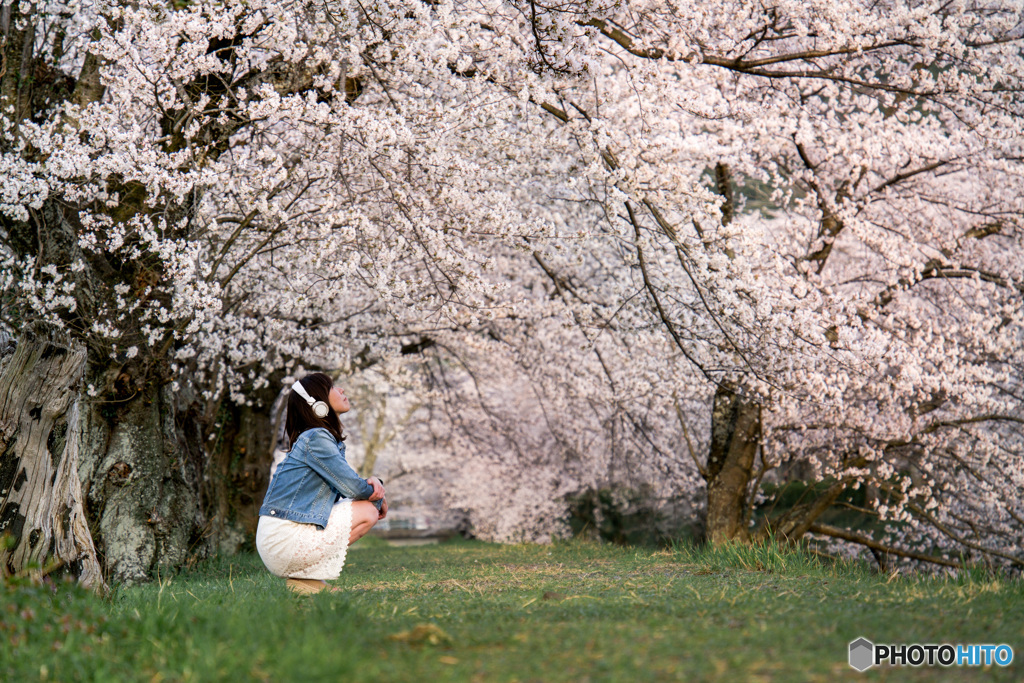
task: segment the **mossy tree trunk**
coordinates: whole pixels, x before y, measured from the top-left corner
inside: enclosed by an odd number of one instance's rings
[[[173,570],[209,550],[204,541],[208,524],[200,504],[199,492],[205,463],[202,441],[202,432],[195,405],[172,392],[166,384],[142,383],[133,396],[118,402],[117,398],[92,402],[84,417],[82,461],[80,466],[90,520],[107,575],[116,582],[129,584],[149,580],[154,573]]]

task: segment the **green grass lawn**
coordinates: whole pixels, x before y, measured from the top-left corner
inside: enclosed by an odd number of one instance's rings
[[[1024,639],[1024,582],[978,574],[962,579],[887,577],[850,565],[826,566],[799,553],[774,549],[657,551],[572,542],[546,546],[501,546],[462,541],[399,549],[368,538],[352,550],[339,584],[343,593],[294,596],[251,555],[217,559],[147,586],[115,589],[107,600],[69,586],[34,586],[22,580],[0,585],[0,681],[25,681],[614,681],[679,680],[773,681],[910,680],[1021,680]],[[847,667],[847,644],[861,635],[877,643],[1009,643],[1016,659],[1009,668],[883,668],[860,674]]]

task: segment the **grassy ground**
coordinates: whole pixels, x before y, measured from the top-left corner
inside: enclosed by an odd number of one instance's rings
[[[339,584],[345,592],[304,597],[292,595],[252,555],[214,560],[185,573],[140,587],[116,589],[108,600],[64,585],[58,589],[16,582],[0,586],[0,681],[123,681],[634,681],[685,680],[770,681],[1020,680],[1024,675],[1024,582],[980,575],[954,580],[878,576],[854,566],[824,566],[800,554],[776,549],[651,551],[573,542],[549,546],[498,546],[468,542],[404,548],[389,548],[372,538],[353,549]],[[1008,668],[885,668],[859,674],[847,666],[847,644],[861,635],[875,642],[1008,643],[1017,660]]]

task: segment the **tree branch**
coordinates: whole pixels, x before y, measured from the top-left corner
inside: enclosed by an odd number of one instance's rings
[[[828,536],[856,543],[875,550],[898,556],[960,569],[964,569],[964,565],[959,562],[942,558],[904,550],[883,544],[868,537],[862,536],[846,530],[823,524],[812,524],[809,528],[810,532]]]

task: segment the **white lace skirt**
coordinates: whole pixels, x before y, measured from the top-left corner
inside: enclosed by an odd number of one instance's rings
[[[256,546],[261,558],[271,573],[279,577],[327,580],[338,579],[344,566],[352,527],[352,500],[342,499],[333,506],[327,525],[322,530],[313,524],[307,524],[266,516],[260,516],[256,536]]]

